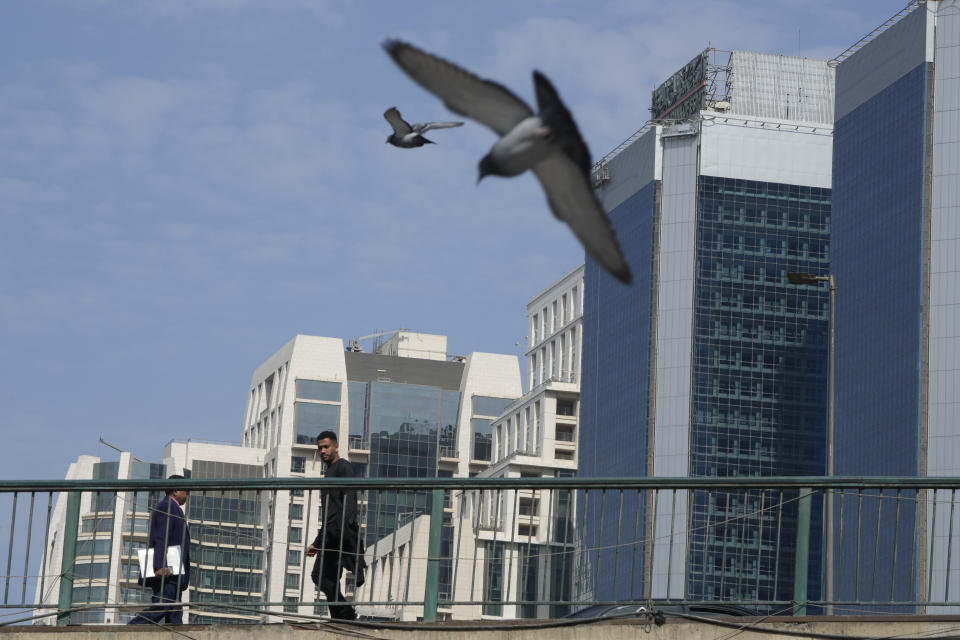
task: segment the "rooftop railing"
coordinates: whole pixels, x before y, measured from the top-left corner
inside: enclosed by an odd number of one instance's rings
[[[0,482],[0,513],[9,514],[6,562],[0,581],[3,592],[1,624],[33,622],[38,624],[123,623],[147,603],[151,592],[138,584],[137,550],[147,547],[150,514],[166,489],[189,488],[185,510],[190,532],[190,588],[183,601],[191,623],[257,623],[312,619],[328,615],[327,603],[309,578],[315,561],[306,555],[320,516],[319,491],[356,491],[363,551],[352,555],[349,548],[321,549],[320,562],[366,565],[361,586],[356,572],[344,572],[343,590],[362,618],[403,620],[553,618],[603,604],[690,601],[743,606],[762,615],[861,612],[948,613],[960,607],[960,555],[955,554],[960,522],[956,499],[960,478],[518,478],[347,479],[299,478]],[[834,492],[835,539],[829,545],[824,535],[826,492]],[[834,599],[825,601],[824,558],[835,553]]]

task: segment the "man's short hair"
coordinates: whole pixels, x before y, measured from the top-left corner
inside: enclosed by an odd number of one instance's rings
[[[184,476],[179,474],[173,474],[168,477],[168,479],[184,479]],[[167,489],[166,490],[166,495],[169,496],[175,491],[179,489],[173,489],[169,488]]]
[[[334,443],[338,443],[338,438],[336,433],[330,430],[325,430],[318,434],[317,438],[317,442],[324,439],[330,439]]]

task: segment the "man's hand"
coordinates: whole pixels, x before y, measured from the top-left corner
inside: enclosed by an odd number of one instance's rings
[[[168,576],[172,575],[172,571],[170,567],[163,567],[155,570],[155,576],[158,577],[164,576]]]
[[[306,556],[308,557],[312,557],[317,553],[318,549],[311,544],[312,545],[309,545],[306,551]]]

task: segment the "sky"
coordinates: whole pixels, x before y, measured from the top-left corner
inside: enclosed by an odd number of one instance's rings
[[[458,119],[396,68],[379,46],[385,38],[401,38],[503,84],[533,104],[532,69],[548,75],[575,118],[595,160],[614,148],[647,121],[651,90],[707,46],[819,58],[833,58],[905,6],[907,0],[689,0],[678,2],[639,0],[542,0],[398,2],[363,0],[34,0],[0,4],[0,403],[5,407],[2,480],[59,479],[81,453],[116,459],[101,437],[146,460],[159,461],[165,442],[188,438],[238,443],[246,396],[254,369],[298,333],[348,338],[400,328],[448,335],[448,351],[523,354],[526,302],[584,261],[583,251],[568,229],[553,218],[533,176],[476,181],[476,164],[496,138],[477,123],[433,133],[437,144],[409,151],[383,144],[390,130],[381,113],[393,105],[411,122]]]

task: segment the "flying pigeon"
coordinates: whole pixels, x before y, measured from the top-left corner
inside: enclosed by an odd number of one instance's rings
[[[553,214],[568,225],[590,255],[610,273],[624,283],[630,283],[632,277],[605,212],[595,196],[590,183],[591,162],[588,150],[572,117],[549,80],[539,71],[532,72],[539,112],[535,114],[527,104],[502,85],[479,77],[457,65],[398,40],[386,40],[382,46],[399,67],[424,88],[441,98],[450,110],[484,124],[501,137],[480,161],[478,182],[488,175],[513,177],[531,168],[542,186]]]
[[[383,115],[395,132],[387,138],[386,142],[401,148],[413,148],[420,147],[426,144],[436,144],[426,138],[421,134],[433,129],[449,128],[462,126],[464,122],[435,122],[419,123],[411,125],[404,120],[396,107],[390,107]]]

